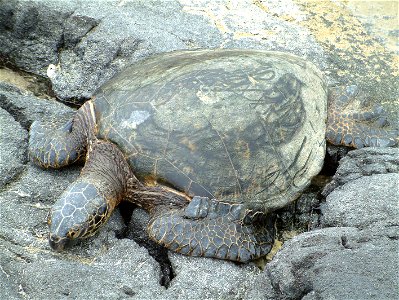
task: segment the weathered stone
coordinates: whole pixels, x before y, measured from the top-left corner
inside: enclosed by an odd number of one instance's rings
[[[364,148],[362,149],[356,150],[349,152],[347,156],[340,161],[338,169],[331,182],[323,189],[323,195],[327,196],[330,192],[346,183],[364,176],[369,176],[373,174],[380,174],[399,173],[399,148]]]
[[[397,250],[397,241],[383,236],[375,237],[366,243],[357,229],[352,227],[333,227],[304,233],[285,243],[284,247],[266,267],[276,294],[281,299],[392,299],[397,297]]]
[[[233,264],[227,261],[220,261],[212,259],[205,260],[200,258],[188,257],[172,253],[171,252],[170,257],[176,276],[169,288],[164,294],[165,298],[172,298],[178,295],[183,295],[183,298],[210,299],[218,299],[222,298],[233,299],[275,299],[274,293],[270,284],[270,280],[265,273],[253,264],[239,265]]]
[[[80,2],[72,1],[36,0],[28,2],[21,0],[13,0],[0,2],[0,41],[0,53],[19,67],[44,76],[49,65],[54,64],[57,68],[51,77],[53,88],[57,96],[67,102],[81,102],[92,96],[96,89],[127,65],[152,54],[180,49],[211,48],[253,48],[275,50],[282,50],[322,60],[322,53],[309,33],[297,26],[288,22],[283,22],[271,13],[265,18],[266,11],[254,4],[233,6],[226,11],[221,3],[202,3],[186,1],[146,1],[142,2],[130,1],[120,1],[116,6],[114,2],[102,1]],[[259,22],[266,22],[265,27],[280,26],[287,33],[283,36],[263,33],[258,27]],[[295,4],[287,3],[287,9],[294,8]],[[238,13],[242,14],[239,20],[234,16]],[[203,5],[209,5],[209,9],[202,9]],[[222,28],[218,23],[224,23]]]
[[[0,188],[13,180],[23,171],[24,167],[28,160],[27,153],[27,131],[23,129],[19,123],[6,111],[0,108],[0,122],[1,126],[0,137]],[[3,101],[2,96],[0,93],[0,101]]]
[[[11,62],[16,66],[44,76],[49,64],[57,65],[51,77],[57,96],[67,101],[77,101],[91,96],[98,87],[126,65],[155,53],[178,49],[207,48],[251,48],[286,51],[305,57],[318,65],[332,84],[361,84],[374,99],[374,103],[382,103],[391,114],[390,122],[397,122],[398,77],[395,68],[397,41],[392,34],[397,26],[396,1],[374,3],[372,11],[363,16],[368,1],[284,1],[228,1],[106,1],[2,0],[0,4],[0,61]],[[79,167],[67,168],[61,171],[44,171],[23,162],[23,171],[0,190],[0,299],[85,298],[126,298],[130,297],[159,299],[206,295],[210,298],[239,299],[289,299],[297,296],[306,299],[397,299],[397,226],[390,226],[392,212],[386,212],[387,219],[368,224],[361,217],[362,230],[354,228],[329,228],[303,234],[288,242],[263,273],[251,266],[238,266],[228,262],[171,255],[176,277],[171,282],[170,292],[159,285],[160,272],[157,263],[132,241],[115,239],[114,232],[124,226],[117,211],[98,235],[62,254],[51,253],[47,241],[46,214],[54,200],[79,173]],[[0,105],[7,113],[0,123],[0,134],[16,137],[15,142],[21,141],[16,157],[27,150],[21,135],[35,119],[45,120],[56,119],[69,110],[56,105],[56,101],[44,101],[2,85]],[[372,175],[374,171],[390,176],[392,164],[397,171],[397,157],[389,155],[377,168],[369,166],[343,180],[337,187],[355,179],[354,183],[367,183],[358,176]],[[333,203],[330,196],[325,210],[329,225],[347,222],[340,214],[347,203]],[[352,151],[353,159],[373,159],[374,155],[366,151]],[[387,207],[378,197],[388,194],[377,187],[372,201]],[[351,216],[360,214],[355,210],[372,209],[372,205],[351,205]],[[368,183],[379,184],[386,180],[381,176],[370,176]],[[0,146],[5,152],[11,143],[1,138]],[[19,164],[1,159],[8,170]],[[298,210],[306,212],[308,204]],[[374,206],[382,217],[383,210]],[[383,27],[376,19],[384,19]],[[358,170],[356,164],[348,169]]]
[[[399,214],[398,210],[399,188],[398,190],[399,177],[399,173],[383,174],[378,174],[381,170],[378,166],[375,170],[377,174],[361,177],[353,180],[336,189],[328,195],[326,201],[322,206],[322,215],[321,222],[322,226],[335,227],[353,227],[362,228],[370,226],[377,222],[381,222],[386,226],[399,226]],[[366,168],[370,171],[372,169]]]

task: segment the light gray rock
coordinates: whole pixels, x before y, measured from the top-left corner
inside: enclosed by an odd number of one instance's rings
[[[380,236],[365,242],[364,237],[360,234],[358,229],[351,227],[333,227],[304,233],[287,242],[282,249],[267,266],[267,271],[270,277],[276,294],[282,299],[396,299],[398,295],[397,288],[398,281],[397,276],[397,240]]]
[[[75,110],[60,103],[51,98],[51,100],[39,98],[35,96],[31,93],[26,91],[23,91],[12,85],[0,81],[0,108],[4,109],[10,114],[11,114],[15,121],[19,123],[22,128],[28,131],[30,126],[33,121],[38,120],[45,122],[56,122],[60,119],[64,119],[73,115]],[[27,144],[23,147],[26,148]]]
[[[399,226],[399,213],[398,208],[399,190],[398,186],[399,182],[399,173],[392,173],[390,174],[377,174],[361,177],[351,181],[336,189],[328,195],[326,201],[322,206],[322,215],[321,222],[322,226],[333,227],[351,227],[364,228],[370,226],[377,222],[381,222],[386,226]],[[381,169],[377,167],[376,172]]]
[[[225,261],[220,261],[212,259],[206,259],[182,256],[174,253],[169,254],[176,276],[169,288],[164,295],[166,299],[171,299],[178,295],[183,299],[275,299],[274,291],[266,274],[253,264],[244,264],[240,265]]]
[[[9,295],[8,299],[89,299],[123,299],[133,297],[140,299],[155,299],[165,290],[157,282],[157,275],[159,268],[152,261],[144,249],[138,246],[134,242],[127,240],[120,240],[117,244],[105,249],[100,247],[94,256],[79,254],[60,255],[50,250],[32,247],[26,248],[0,240],[0,244],[5,250],[2,254],[2,273],[6,275],[11,288],[7,293],[1,292],[2,298]],[[18,293],[20,297],[15,297]]]
[[[373,174],[380,174],[399,173],[399,148],[364,148],[348,152],[350,153],[339,162],[339,166],[331,182],[323,189],[323,195],[326,196],[338,187],[346,183],[364,176],[369,176]]]
[[[6,111],[0,108],[0,122],[1,126],[0,137],[0,188],[15,179],[24,169],[24,165],[28,159],[26,151],[27,139],[28,134],[14,118]],[[2,95],[0,95],[0,101],[2,101]]]

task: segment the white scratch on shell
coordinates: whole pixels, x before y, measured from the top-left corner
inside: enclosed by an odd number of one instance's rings
[[[133,111],[128,119],[125,119],[125,120],[121,122],[121,126],[124,128],[136,129],[138,125],[139,125],[144,122],[149,118],[150,114],[148,111]]]

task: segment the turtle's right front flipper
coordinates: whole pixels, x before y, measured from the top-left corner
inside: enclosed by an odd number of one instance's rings
[[[248,210],[241,204],[235,204],[225,203],[204,197],[194,197],[188,206],[182,209],[173,209],[171,210],[159,208],[161,210],[153,216],[148,226],[148,231],[151,238],[161,244],[173,251],[192,256],[197,256],[210,257],[241,262],[247,262],[265,255],[271,250],[274,239],[274,228],[272,219],[265,216],[262,212]]]
[[[33,122],[30,129],[29,146],[29,155],[33,162],[38,165],[45,168],[59,168],[70,164],[76,161],[86,153],[88,140],[94,137],[95,125],[95,116],[92,102],[88,101],[77,111],[73,118],[67,121],[63,126],[56,128],[52,128],[52,126],[43,126],[40,121]]]

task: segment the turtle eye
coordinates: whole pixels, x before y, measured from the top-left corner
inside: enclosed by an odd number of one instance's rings
[[[80,236],[80,230],[72,230],[68,232],[68,238],[73,239],[74,239]]]
[[[108,208],[108,206],[107,205],[103,205],[100,207],[99,208],[96,214],[98,216],[103,217],[107,214]]]

